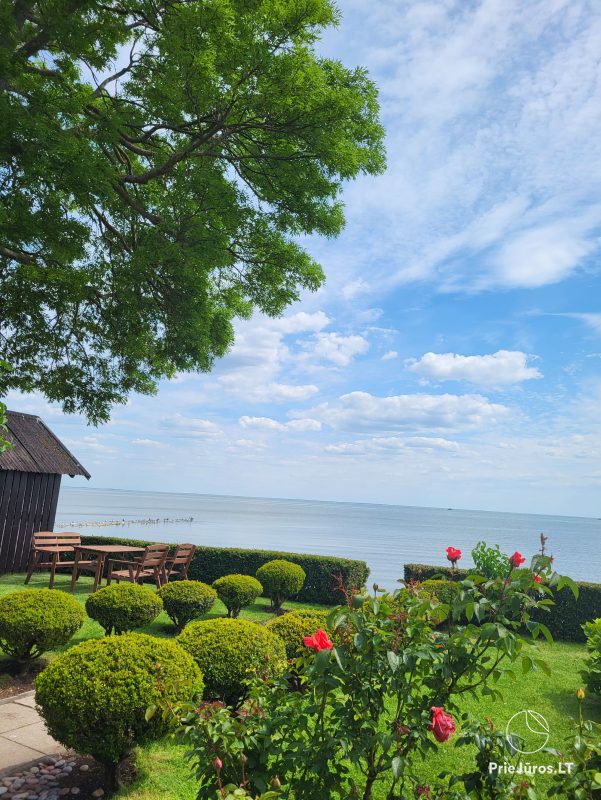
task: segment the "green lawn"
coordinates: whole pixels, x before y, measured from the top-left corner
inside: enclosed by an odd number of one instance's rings
[[[520,710],[531,709],[537,711],[547,719],[550,731],[549,746],[562,750],[566,739],[574,730],[571,720],[577,713],[576,691],[582,683],[580,673],[586,653],[585,646],[578,644],[538,642],[536,646],[551,668],[551,676],[536,672],[518,676],[516,682],[504,677],[498,684],[503,693],[503,701],[465,697],[461,709],[470,711],[480,718],[490,717],[498,728],[503,729],[511,716]],[[131,800],[196,800],[195,783],[183,758],[183,749],[166,740],[138,750],[136,756],[138,775],[134,783],[121,791],[119,796]],[[438,755],[428,757],[427,763],[419,766],[425,783],[445,768],[460,771],[473,765],[467,748],[455,749],[451,741],[439,747]],[[271,617],[267,600],[261,598],[257,603],[242,612],[241,616],[261,623]],[[173,626],[164,612],[144,632],[159,636],[173,635]],[[99,625],[87,618],[84,626],[70,642],[69,646],[85,639],[102,636],[103,632]],[[12,591],[24,589],[23,575],[0,577],[0,596]],[[601,703],[587,695],[584,706],[586,717],[601,721]],[[91,579],[83,577],[79,582],[76,594],[83,604],[90,588]],[[533,764],[549,763],[550,755],[537,753],[523,758]],[[31,580],[30,587],[47,587],[48,576],[42,573]],[[70,576],[58,576],[55,588],[68,589]],[[207,618],[223,615],[226,609],[218,602]],[[0,675],[7,666],[7,660],[0,655]],[[538,778],[537,785],[547,784],[548,779]],[[377,800],[384,800],[383,792],[376,795]],[[303,604],[287,603],[288,608]]]

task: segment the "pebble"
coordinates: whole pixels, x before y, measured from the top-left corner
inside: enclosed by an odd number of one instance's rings
[[[60,787],[61,778],[66,778],[74,769],[77,761],[76,757],[71,756],[63,757],[54,757],[48,756],[42,758],[34,765],[26,770],[21,770],[13,774],[0,777],[0,800],[56,800],[70,796],[76,797],[82,793],[79,787]],[[102,798],[105,794],[103,789],[99,788],[91,795],[95,798]],[[78,769],[84,773],[90,770],[89,764],[81,764]]]

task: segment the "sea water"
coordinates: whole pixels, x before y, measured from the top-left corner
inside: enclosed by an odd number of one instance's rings
[[[449,544],[464,551],[460,566],[471,566],[470,551],[479,540],[499,545],[506,554],[518,550],[528,558],[538,550],[540,532],[548,537],[547,551],[554,556],[557,570],[576,579],[601,582],[601,519],[371,504],[131,491],[64,487],[61,491],[55,530],[80,530],[82,534],[136,537],[154,541],[185,542],[214,546],[252,548],[333,555],[366,560],[371,570],[370,580],[392,590],[403,573],[403,565],[408,562],[446,565],[445,550]]]

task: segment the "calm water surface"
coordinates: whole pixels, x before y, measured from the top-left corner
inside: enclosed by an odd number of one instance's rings
[[[538,550],[541,530],[549,537],[548,549],[555,557],[557,570],[576,579],[601,582],[601,521],[596,519],[368,504],[111,490],[64,487],[61,492],[55,529],[80,529],[83,534],[136,537],[165,542],[187,541],[205,545],[269,549],[337,555],[366,560],[371,569],[371,579],[388,588],[394,588],[406,562],[444,564],[447,545],[458,547],[465,553],[461,565],[471,565],[469,553],[478,540],[483,539],[509,553],[517,549],[528,557]],[[142,525],[135,521],[143,519],[180,519],[193,517],[193,522],[170,522]],[[103,527],[89,522],[123,521],[126,525]]]

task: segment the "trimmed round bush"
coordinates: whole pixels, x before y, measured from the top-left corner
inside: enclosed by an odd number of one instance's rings
[[[308,613],[301,615],[294,611],[274,618],[267,622],[265,627],[281,638],[285,646],[287,659],[297,659],[305,649],[303,643],[304,638],[312,635],[320,628],[325,631],[325,621],[318,616],[312,616]]]
[[[219,598],[227,608],[229,617],[237,618],[241,609],[253,603],[263,593],[263,587],[257,579],[251,576],[240,574],[230,574],[222,577],[213,582],[212,586],[216,591]]]
[[[324,630],[328,630],[327,620],[330,612],[326,610],[321,610],[309,608],[295,608],[291,613],[302,618],[309,618],[312,620],[317,620],[319,623],[319,627]]]
[[[169,583],[159,589],[158,594],[162,601],[166,612],[176,626],[176,631],[180,632],[187,623],[201,616],[209,611],[217,598],[217,592],[208,585],[199,581],[187,580],[182,580]]]
[[[439,579],[429,579],[422,583],[420,589],[420,597],[441,604],[452,606],[455,596],[459,593],[460,589],[459,585],[455,582],[451,580]],[[434,607],[428,612],[428,616],[434,625],[439,625],[447,619],[448,614],[438,607]]]
[[[282,605],[285,600],[298,594],[302,588],[307,574],[299,565],[280,559],[276,559],[265,564],[258,569],[256,575],[263,586],[264,592],[271,600],[273,609],[276,613],[280,612]]]
[[[285,647],[283,641],[264,626],[247,620],[222,618],[214,620],[191,622],[177,638],[177,642],[195,659],[203,674],[205,682],[205,698],[212,700],[219,699],[235,707],[246,695],[246,685],[253,672],[264,672],[269,676],[274,676],[284,669],[286,661]]]
[[[442,603],[451,605],[459,592],[460,588],[457,583],[451,580],[437,579],[430,579],[425,581],[421,585],[420,592],[429,594],[430,596],[435,597]]]
[[[128,754],[134,745],[159,737],[166,732],[168,723],[161,713],[147,714],[148,710],[164,701],[174,704],[188,700],[191,695],[203,689],[202,674],[192,657],[174,642],[143,634],[129,633],[123,635],[83,642],[56,658],[36,679],[36,704],[52,736],[64,745],[82,754],[89,754],[105,765],[109,782],[114,786],[119,762]]]
[[[107,586],[89,595],[86,601],[86,613],[93,619],[99,622],[104,629],[107,636],[113,633],[118,634],[148,625],[156,618],[163,608],[162,600],[154,591],[147,587],[131,583],[124,583]]]
[[[66,644],[83,624],[85,616],[82,606],[74,597],[62,591],[54,589],[32,589],[10,593],[0,599],[0,648],[10,657],[24,665],[38,658],[45,652]]]

